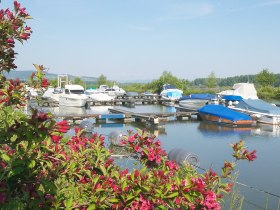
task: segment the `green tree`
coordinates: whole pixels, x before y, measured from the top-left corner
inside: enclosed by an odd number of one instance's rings
[[[276,77],[274,73],[269,72],[269,70],[267,69],[263,69],[261,72],[256,75],[256,81],[259,85],[263,87],[268,86],[273,86],[276,81]]]
[[[153,89],[154,91],[155,92],[160,93],[162,91],[162,87],[163,85],[168,83],[169,84],[175,85],[177,88],[181,89],[185,89],[185,86],[189,84],[190,83],[186,80],[182,80],[171,74],[173,73],[166,71],[164,71],[162,75],[161,75],[159,79],[152,81],[150,85],[149,84],[149,89]]]
[[[57,80],[55,79],[51,79],[53,80],[49,80],[50,84],[50,86],[55,87],[57,87]]]
[[[75,84],[79,85],[84,86],[84,81],[79,77],[75,77],[74,82],[73,80],[73,84]]]
[[[206,81],[206,86],[209,88],[213,88],[217,86],[217,79],[214,72],[212,71],[209,75]]]
[[[106,76],[102,74],[97,78],[97,84],[98,86],[102,85],[107,84],[108,81],[107,80]]]

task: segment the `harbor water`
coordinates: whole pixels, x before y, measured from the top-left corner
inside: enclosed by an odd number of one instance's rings
[[[127,130],[146,129],[157,136],[160,140],[164,149],[168,152],[174,149],[179,148],[193,153],[198,156],[200,167],[207,169],[212,168],[219,172],[225,160],[233,160],[230,144],[243,140],[249,151],[257,150],[257,158],[254,162],[242,161],[237,162],[238,177],[236,186],[240,196],[244,196],[243,209],[249,210],[252,209],[279,209],[280,201],[280,182],[279,178],[280,170],[280,125],[271,125],[257,124],[256,126],[247,128],[233,128],[209,123],[197,120],[196,117],[188,120],[178,121],[172,120],[161,126],[155,127],[148,125],[143,122],[133,122],[124,124],[112,121],[105,124],[94,124],[93,131],[103,135],[108,138],[111,132],[127,133]],[[56,115],[91,114],[89,113],[100,114],[104,114],[109,113],[107,109],[114,107],[102,106],[93,106],[87,109],[66,107],[60,108],[46,108],[45,111],[50,111]],[[118,106],[117,108],[127,110],[132,112],[143,113],[176,112],[175,108],[171,106],[155,105],[137,105],[133,107]],[[127,163],[127,168],[134,164]]]

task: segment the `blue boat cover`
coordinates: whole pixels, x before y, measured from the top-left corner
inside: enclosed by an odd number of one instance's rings
[[[180,100],[181,102],[181,100],[192,99],[200,99],[209,100],[218,98],[215,96],[217,95],[209,94],[189,94],[191,95],[182,96]]]
[[[241,101],[243,98],[241,96],[233,95],[225,95],[221,98],[229,101]]]
[[[244,120],[252,120],[252,119],[249,115],[232,110],[222,105],[215,105],[211,104],[209,105],[203,106],[202,108],[198,109],[198,111],[199,113],[208,114],[218,117],[219,117],[233,121]]]
[[[238,108],[244,109],[257,112],[265,113],[269,114],[280,115],[280,108],[262,100],[258,99],[243,99],[243,100],[239,102],[240,103],[235,106]]]

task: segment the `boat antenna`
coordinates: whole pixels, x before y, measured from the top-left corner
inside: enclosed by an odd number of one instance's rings
[[[247,75],[247,79],[248,77],[247,83],[249,83],[249,75]]]

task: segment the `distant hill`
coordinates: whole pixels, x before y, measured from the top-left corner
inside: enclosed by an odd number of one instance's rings
[[[14,79],[18,78],[23,81],[27,81],[32,73],[36,71],[18,71],[14,70],[9,73],[4,75],[9,79]],[[148,83],[152,81],[150,80],[120,80],[122,81],[117,81],[124,84],[139,83]],[[97,77],[80,76],[82,77],[78,77],[85,82],[90,83],[96,83],[97,79]],[[46,73],[46,78],[49,78],[47,79],[52,80],[57,79],[57,77],[59,74],[50,73]],[[73,81],[77,76],[69,75],[68,74],[69,79]]]
[[[25,81],[29,80],[30,75],[36,71],[12,71],[8,74],[5,74],[5,76],[9,79],[14,79],[18,78],[23,81]],[[82,77],[78,77],[82,80],[86,82],[96,82],[98,78],[94,77],[80,76]],[[58,74],[50,73],[46,73],[46,78],[49,78],[47,79],[52,80],[57,79]],[[70,80],[74,80],[77,76],[69,75],[68,76]]]

